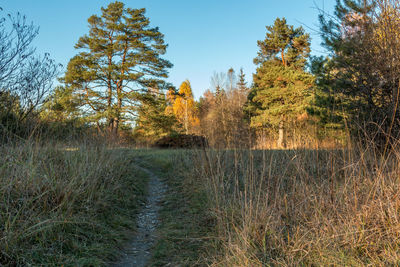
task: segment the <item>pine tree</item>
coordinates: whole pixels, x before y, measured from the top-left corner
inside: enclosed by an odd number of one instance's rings
[[[313,68],[317,81],[318,97],[314,110],[327,125],[336,124],[343,127],[347,125],[353,137],[363,142],[372,142],[379,147],[387,147],[390,141],[396,142],[400,134],[400,126],[398,122],[400,118],[399,106],[400,56],[400,36],[398,30],[400,26],[400,8],[393,1],[379,0],[348,0],[344,1],[337,1],[335,17],[321,15],[320,20],[323,43],[330,53],[330,57],[326,60],[320,59],[313,60]]]
[[[136,125],[134,129],[134,135],[137,140],[144,141],[147,143],[152,143],[159,138],[176,132],[177,119],[174,115],[167,111],[167,99],[164,97],[158,97],[157,95],[150,93],[146,93],[139,96],[141,104],[138,109],[137,116]]]
[[[265,40],[258,42],[259,49],[258,57],[253,60],[258,67],[253,77],[254,84],[250,91],[246,108],[247,113],[251,116],[251,126],[254,128],[270,127],[279,129],[279,137],[277,143],[279,147],[285,146],[285,141],[284,126],[294,122],[300,117],[304,117],[311,98],[311,88],[313,84],[313,76],[305,71],[305,64],[310,52],[310,38],[301,27],[297,28],[287,24],[285,19],[277,18],[273,26],[267,26],[267,32]]]
[[[247,85],[247,83],[245,79],[245,75],[243,71],[243,68],[241,68],[239,74],[238,79],[239,79],[237,83],[237,87],[240,91],[245,92],[248,90]]]
[[[109,4],[106,8],[102,8],[101,16],[93,15],[88,19],[89,27],[89,34],[82,36],[74,47],[82,51],[70,60],[64,80],[66,84],[72,88],[77,95],[84,99],[83,104],[84,109],[89,111],[87,118],[97,123],[106,122],[110,132],[116,134],[121,123],[128,120],[132,120],[131,114],[135,115],[138,110],[140,96],[150,91],[157,91],[165,87],[163,79],[168,76],[168,68],[172,67],[171,63],[159,56],[165,54],[167,46],[164,42],[162,35],[157,27],[151,29],[149,20],[145,15],[145,9],[137,9],[125,8],[123,3],[118,1]]]
[[[81,115],[79,108],[80,103],[80,99],[76,98],[72,93],[73,91],[71,88],[62,86],[57,86],[52,94],[48,96],[45,103],[41,109],[41,113],[40,114],[43,119],[50,121],[56,121],[61,122],[78,119]]]

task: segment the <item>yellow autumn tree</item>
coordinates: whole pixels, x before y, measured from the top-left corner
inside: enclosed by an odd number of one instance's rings
[[[175,115],[179,123],[181,123],[184,128],[186,134],[192,133],[199,124],[199,120],[196,114],[195,104],[191,87],[190,82],[187,80],[181,84],[178,94],[175,97],[173,101],[172,108]]]
[[[168,114],[174,114],[173,106],[176,98],[176,93],[174,89],[170,88],[166,93],[167,108],[166,106],[165,113]]]

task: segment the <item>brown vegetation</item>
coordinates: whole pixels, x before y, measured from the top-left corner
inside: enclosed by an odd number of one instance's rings
[[[225,73],[215,73],[211,80],[211,87],[196,103],[188,80],[177,90],[166,81],[171,63],[161,58],[167,47],[157,27],[151,28],[144,9],[125,8],[122,2],[114,2],[102,10],[103,15],[89,18],[89,35],[81,38],[76,47],[85,50],[70,60],[63,85],[51,92],[52,82],[58,73],[58,66],[47,56],[37,57],[30,45],[37,33],[37,27],[29,26],[23,16],[10,17],[14,28],[10,33],[0,27],[0,127],[0,197],[0,265],[104,265],[113,257],[134,223],[135,212],[146,191],[146,178],[135,166],[133,156],[157,171],[161,169],[172,190],[163,215],[168,224],[161,227],[172,232],[162,234],[172,246],[191,243],[194,248],[208,248],[205,259],[190,259],[185,262],[209,263],[213,266],[326,266],[400,265],[400,119],[399,105],[400,97],[400,5],[393,0],[338,1],[335,17],[321,15],[322,36],[330,54],[329,58],[313,58],[311,68],[306,67],[310,43],[304,30],[286,24],[286,19],[278,19],[268,30],[265,41],[259,43],[258,67],[252,83],[248,88],[242,69],[238,77],[232,68]],[[115,146],[134,144],[138,145],[178,149],[173,151],[115,150]],[[98,24],[110,18],[114,25],[103,23],[101,29],[109,35],[100,34]],[[199,257],[198,251],[185,251],[184,257]],[[190,226],[192,218],[183,218],[187,213],[198,220]],[[119,63],[113,62],[112,57],[120,58]]]
[[[209,141],[211,146],[217,148],[250,147],[250,130],[248,125],[245,120],[245,116],[243,108],[247,100],[248,89],[246,86],[243,73],[239,77],[239,82],[236,82],[236,77],[233,69],[230,69],[226,76],[224,73],[216,74],[212,77],[212,82],[213,90],[207,90],[200,99],[199,104],[200,134],[205,136]]]
[[[210,266],[287,266],[310,265],[318,266],[333,265],[341,266],[370,265],[379,266],[396,265],[400,256],[398,247],[400,223],[398,212],[400,205],[398,197],[400,171],[399,167],[400,157],[399,153],[393,153],[385,158],[380,158],[370,150],[362,149],[350,150],[298,150],[276,151],[208,151],[204,153],[185,154],[181,159],[192,172],[187,174],[185,183],[203,187],[208,197],[208,205],[202,205],[216,221],[214,247],[208,251],[208,259],[214,263]],[[202,179],[201,186],[196,181]]]
[[[181,134],[176,134],[178,135],[166,136],[156,141],[153,146],[157,148],[203,148],[208,147],[208,142],[206,138],[202,136],[191,135]]]

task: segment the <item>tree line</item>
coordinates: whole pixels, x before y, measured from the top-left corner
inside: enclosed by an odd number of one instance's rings
[[[318,57],[311,55],[311,36],[302,28],[289,25],[285,18],[277,18],[272,25],[266,26],[265,38],[258,41],[258,54],[253,60],[257,68],[251,80],[247,81],[242,69],[216,73],[211,78],[210,87],[196,102],[188,79],[177,88],[167,81],[169,69],[174,65],[163,57],[168,47],[158,27],[152,27],[144,9],[127,8],[122,2],[116,1],[101,9],[101,13],[88,18],[89,31],[74,45],[78,52],[69,62],[65,72],[60,76],[60,67],[47,55],[38,57],[30,44],[39,31],[21,15],[4,17],[1,22],[0,93],[2,129],[18,134],[10,125],[22,124],[31,117],[52,125],[68,123],[71,128],[86,128],[112,139],[117,139],[122,135],[132,136],[137,142],[150,144],[163,136],[185,134],[204,135],[213,147],[264,147],[268,145],[279,148],[300,146],[325,140],[344,143],[347,137],[386,149],[396,145],[400,133],[398,105],[399,101],[399,9],[398,1],[384,0],[347,0],[337,2],[334,14],[320,13],[320,32],[327,55]],[[59,77],[60,85],[53,89],[54,77]]]

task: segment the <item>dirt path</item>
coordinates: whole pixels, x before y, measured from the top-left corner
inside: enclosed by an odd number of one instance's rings
[[[117,263],[111,266],[118,267],[133,266],[137,267],[146,266],[151,257],[151,251],[156,239],[156,229],[159,223],[158,214],[161,207],[160,203],[163,198],[166,191],[166,186],[159,177],[147,169],[137,166],[141,170],[147,173],[149,176],[148,195],[146,200],[146,204],[138,214],[137,223],[137,233],[129,243],[124,252],[124,257]]]

